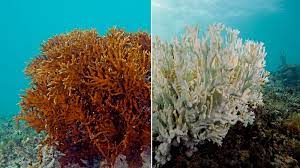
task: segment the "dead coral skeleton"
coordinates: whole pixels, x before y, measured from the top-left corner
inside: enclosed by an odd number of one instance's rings
[[[158,164],[165,164],[170,158],[170,149],[173,144],[183,143],[186,147],[190,148],[189,155],[195,150],[194,145],[205,140],[208,140],[221,145],[223,139],[232,125],[239,121],[246,126],[253,123],[255,117],[248,105],[251,104],[252,108],[262,104],[262,98],[261,87],[264,83],[268,73],[264,70],[266,53],[263,44],[252,41],[244,41],[238,37],[240,31],[228,28],[221,24],[216,24],[209,27],[207,32],[200,38],[198,27],[194,28],[187,28],[186,32],[182,38],[177,38],[171,43],[163,42],[158,39],[153,45],[153,112],[154,140],[161,144],[155,149],[155,158]]]

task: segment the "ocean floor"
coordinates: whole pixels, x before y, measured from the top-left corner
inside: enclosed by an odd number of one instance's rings
[[[37,162],[37,157],[38,145],[41,140],[46,136],[42,134],[37,134],[34,130],[28,127],[24,126],[24,123],[20,123],[19,127],[18,129],[16,123],[13,119],[9,120],[5,119],[0,119],[0,168],[19,168],[27,167]]]
[[[19,126],[19,128],[16,127],[16,122],[13,120],[9,120],[1,119],[0,122],[0,168],[58,168],[62,167],[59,162],[60,156],[64,155],[52,147],[45,146],[39,145],[46,137],[44,133],[37,134],[34,130],[22,123]],[[118,168],[124,168],[128,167],[125,155],[119,155],[114,165]],[[143,168],[147,168],[150,167],[150,147],[148,150],[144,151],[141,155],[143,159]],[[93,162],[86,163],[84,167],[95,168],[99,168],[100,164],[104,166],[100,167],[106,167],[106,162],[98,159]],[[82,166],[75,164],[64,166],[64,167],[69,168],[81,168]],[[38,149],[41,148],[41,150]]]
[[[59,162],[60,157],[64,155],[52,147],[46,146],[39,144],[45,139],[46,135],[43,133],[38,134],[31,128],[27,126],[23,123],[19,123],[18,129],[16,122],[12,119],[9,120],[5,119],[0,119],[0,168],[58,168],[62,167],[69,168],[81,168],[82,166],[75,164],[61,166]],[[92,161],[87,162],[85,167],[94,168],[99,168],[100,164],[103,165],[100,167],[107,167],[105,162],[99,158]],[[150,146],[149,149],[143,152],[141,155],[143,159],[143,168],[149,168],[151,163],[150,162]],[[124,168],[128,167],[125,155],[119,155],[115,163],[115,167],[120,168]]]

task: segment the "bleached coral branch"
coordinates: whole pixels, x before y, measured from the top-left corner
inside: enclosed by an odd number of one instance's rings
[[[185,35],[181,38],[177,38],[171,43],[161,42],[158,38],[154,43],[153,50],[154,54],[153,59],[153,114],[154,140],[159,141],[160,145],[155,150],[156,155],[155,158],[159,164],[163,164],[170,160],[169,151],[173,143],[177,144],[181,142],[195,151],[194,144],[208,140],[221,145],[223,139],[232,125],[239,121],[246,126],[253,123],[255,117],[253,112],[249,109],[248,105],[251,104],[253,108],[262,103],[262,98],[261,87],[267,77],[267,73],[264,68],[266,52],[263,43],[259,43],[248,40],[244,41],[238,37],[240,31],[228,28],[221,24],[214,24],[209,27],[207,32],[200,38],[198,27],[192,28],[187,28]]]

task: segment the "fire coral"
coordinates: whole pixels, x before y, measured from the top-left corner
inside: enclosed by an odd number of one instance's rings
[[[25,121],[38,132],[45,131],[48,135],[44,143],[53,147],[66,155],[60,161],[63,166],[69,162],[79,162],[79,160],[88,160],[99,156],[103,158],[112,166],[119,153],[125,155],[130,167],[138,167],[141,163],[140,153],[151,143],[150,83],[150,58],[151,42],[150,37],[146,32],[130,33],[113,28],[106,35],[101,36],[94,30],[81,31],[77,30],[56,36],[50,39],[42,45],[41,54],[30,63],[24,72],[31,80],[31,86],[22,97],[20,104],[22,110],[16,119]]]
[[[265,59],[266,53],[263,43],[249,40],[245,41],[239,37],[239,31],[228,27],[222,24],[212,24],[205,33],[199,34],[199,27],[188,27],[182,37],[175,38],[173,42],[163,42],[158,39],[153,44],[153,111],[153,139],[158,144],[155,150],[155,159],[158,167],[171,160],[171,148],[180,145],[185,145],[187,156],[192,156],[193,152],[198,150],[197,145],[206,141],[211,141],[222,146],[222,141],[232,126],[239,122],[246,126],[253,123],[255,118],[254,109],[258,106],[263,105],[263,95],[262,90],[264,84],[267,80],[268,73],[265,69]]]

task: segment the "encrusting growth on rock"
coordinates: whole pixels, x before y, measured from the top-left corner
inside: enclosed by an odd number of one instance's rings
[[[100,36],[95,30],[82,31],[77,30],[54,37],[42,45],[42,51],[39,57],[35,58],[28,66],[25,71],[32,81],[31,86],[22,97],[20,105],[22,110],[16,119],[25,121],[38,132],[45,131],[48,135],[44,143],[54,147],[65,155],[60,161],[62,165],[83,160],[90,160],[96,157],[102,157],[112,166],[119,153],[125,155],[130,167],[138,167],[141,163],[140,153],[150,144],[151,128],[150,97],[150,57],[151,43],[150,36],[145,32],[127,33],[122,30],[112,29],[104,36]]]

